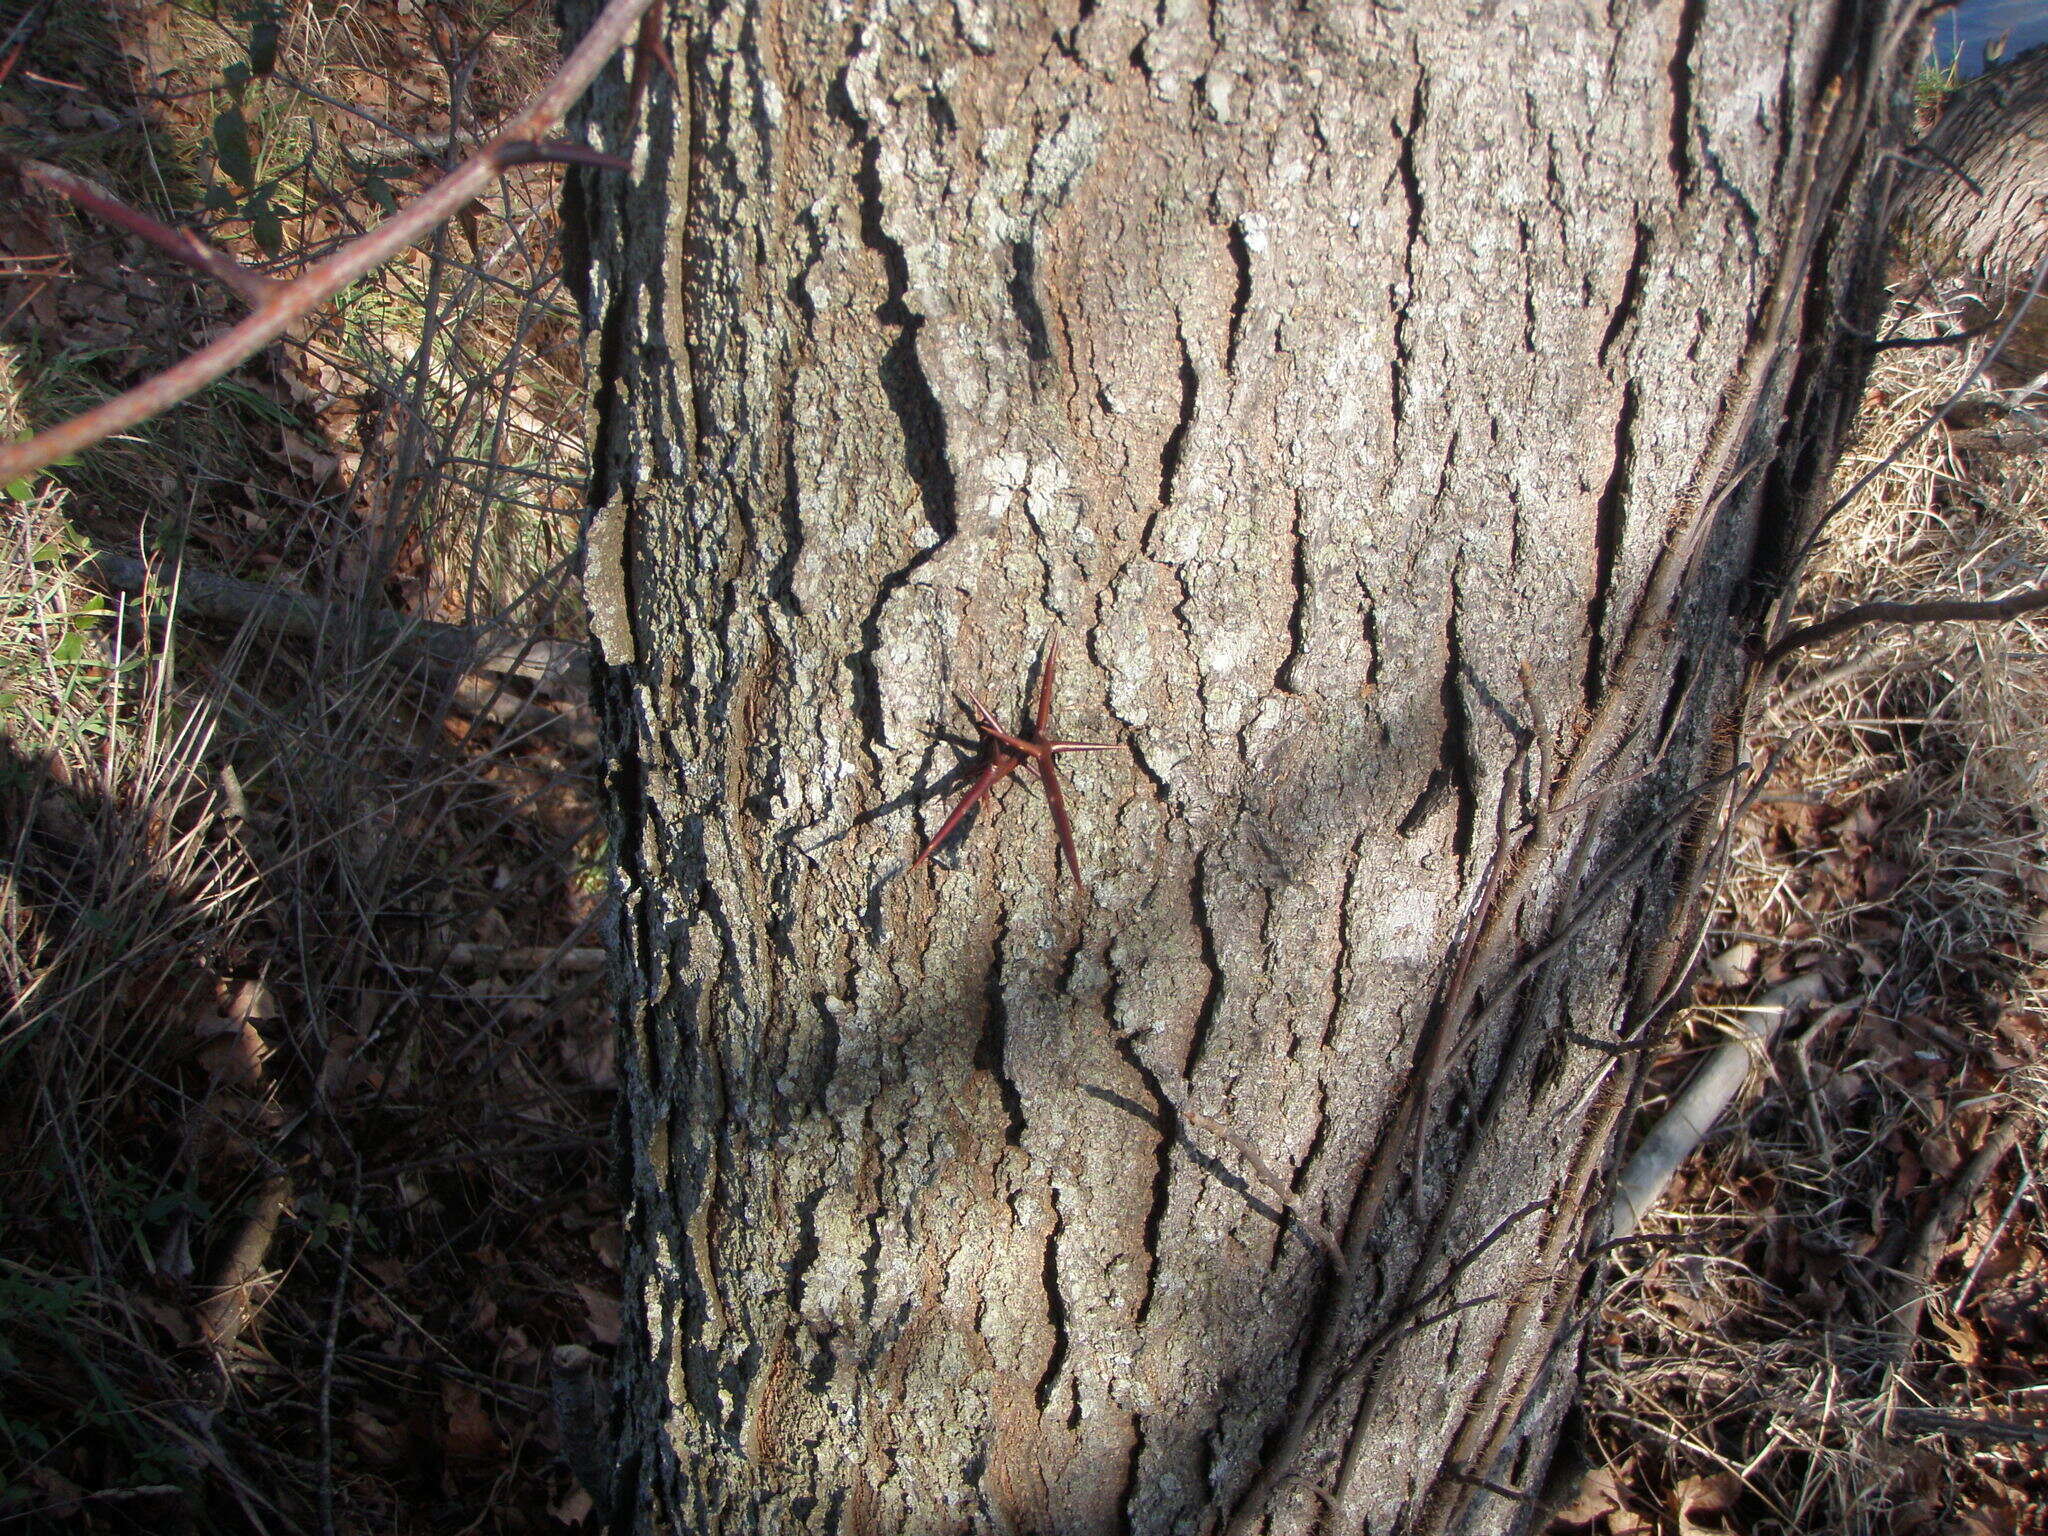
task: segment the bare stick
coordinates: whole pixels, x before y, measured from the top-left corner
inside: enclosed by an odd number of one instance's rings
[[[309,638],[342,631],[349,621],[341,612],[313,598],[279,588],[184,567],[154,572],[138,558],[103,552],[94,557],[93,569],[112,590],[137,595],[152,591],[166,596],[177,618],[233,624],[250,623],[271,632]],[[529,638],[497,644],[469,629],[388,612],[369,615],[365,627],[369,644],[428,659],[462,673],[483,672],[526,677],[541,683],[575,688],[587,683],[587,649],[582,644],[546,638]]]
[[[1896,1361],[1902,1366],[1912,1354],[1934,1271],[1979,1191],[2018,1140],[2023,1128],[2023,1116],[2011,1112],[1991,1130],[1975,1153],[1949,1183],[1900,1266],[1894,1288],[1895,1302],[1891,1315],[1892,1345]]]
[[[2039,585],[1992,601],[1942,600],[1919,602],[1876,601],[1855,606],[1829,618],[1794,629],[1766,651],[1762,664],[1768,672],[1796,650],[1818,646],[1855,629],[1877,623],[1902,623],[1912,626],[1941,622],[2003,621],[2048,608],[2048,585]]]
[[[1821,970],[1805,971],[1770,990],[1756,1003],[1744,1010],[1741,1034],[1717,1047],[1627,1164],[1616,1181],[1607,1210],[1605,1236],[1609,1241],[1632,1235],[1644,1216],[1654,1209],[1674,1174],[1711,1130],[1753,1071],[1758,1050],[1766,1050],[1791,1014],[1822,1000],[1828,988]]]
[[[154,416],[218,379],[284,335],[292,323],[453,216],[492,183],[506,167],[533,159],[539,142],[549,134],[631,34],[652,0],[610,0],[560,69],[487,146],[427,190],[402,211],[295,278],[277,284],[249,316],[207,346],[123,394],[24,442],[0,448],[0,483],[25,477]]]
[[[353,1177],[348,1221],[344,1222],[339,1267],[322,1339],[322,1362],[317,1395],[317,1419],[321,1451],[318,1503],[323,1536],[335,1536],[334,1465],[332,1422],[332,1390],[339,1328],[345,1305],[355,1243],[358,1210],[363,1180],[360,1152],[351,1146]]]
[[[16,163],[23,178],[64,196],[106,222],[140,238],[229,287],[258,308],[271,299],[283,285],[245,267],[192,231],[174,228],[120,202],[91,180],[41,161],[25,160]]]

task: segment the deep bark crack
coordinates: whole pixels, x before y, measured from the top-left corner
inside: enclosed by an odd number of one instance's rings
[[[1604,639],[1612,597],[1614,575],[1625,532],[1625,510],[1634,450],[1634,426],[1639,406],[1637,387],[1632,379],[1625,387],[1615,422],[1610,470],[1597,505],[1593,540],[1595,568],[1592,590],[1587,603],[1586,625],[1588,636],[1583,691],[1589,705],[1599,700],[1606,657]]]
[[[873,604],[860,626],[861,649],[849,659],[857,711],[862,718],[868,751],[877,763],[886,736],[876,659],[881,646],[880,623],[892,598],[953,536],[957,528],[957,489],[948,450],[945,416],[918,352],[917,339],[924,319],[908,306],[909,272],[905,249],[887,232],[880,168],[881,139],[852,103],[843,72],[834,87],[833,104],[855,129],[862,162],[856,175],[862,242],[882,260],[889,293],[874,315],[880,323],[899,328],[898,338],[885,355],[879,370],[880,384],[903,433],[905,470],[919,490],[919,503],[935,537],[906,563],[880,579]]]

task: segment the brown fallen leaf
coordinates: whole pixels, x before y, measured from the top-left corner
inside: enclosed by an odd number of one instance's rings
[[[1683,1479],[1672,1492],[1671,1501],[1679,1536],[1725,1536],[1740,1529],[1730,1517],[1742,1490],[1741,1481],[1731,1473],[1722,1472]]]
[[[481,1396],[475,1388],[459,1382],[444,1381],[442,1391],[445,1425],[443,1444],[446,1454],[453,1460],[480,1461],[495,1459],[502,1453],[503,1443],[482,1403]]]
[[[1622,1473],[1613,1464],[1588,1471],[1581,1480],[1570,1502],[1555,1512],[1554,1521],[1564,1526],[1589,1527],[1606,1515],[1625,1508],[1621,1493]]]
[[[575,1287],[586,1308],[591,1335],[598,1343],[608,1346],[616,1346],[621,1339],[622,1319],[619,1299],[578,1281]]]

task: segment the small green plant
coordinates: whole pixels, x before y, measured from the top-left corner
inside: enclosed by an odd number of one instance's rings
[[[1934,44],[1914,80],[1915,107],[1924,118],[1939,115],[1947,100],[1963,83],[1960,46],[1943,61],[1938,44]]]
[[[296,165],[270,176],[262,173],[252,140],[247,112],[259,82],[273,74],[283,12],[279,6],[265,2],[236,11],[235,19],[249,27],[245,58],[227,65],[222,82],[231,100],[214,117],[211,136],[215,167],[226,181],[217,181],[209,188],[204,205],[209,211],[246,219],[257,245],[271,258],[280,254],[284,245],[282,220],[274,199],[282,182],[302,167]]]

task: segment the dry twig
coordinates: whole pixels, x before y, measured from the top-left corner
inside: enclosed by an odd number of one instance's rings
[[[94,558],[93,567],[109,589],[137,596],[149,591],[165,595],[178,618],[232,624],[250,623],[269,632],[309,639],[344,632],[353,619],[319,600],[279,588],[181,567],[168,572],[154,571],[138,558],[102,551]],[[533,637],[493,645],[475,631],[394,613],[372,613],[360,619],[368,645],[426,659],[458,671],[503,674],[574,687],[587,681],[587,648],[573,642]]]

